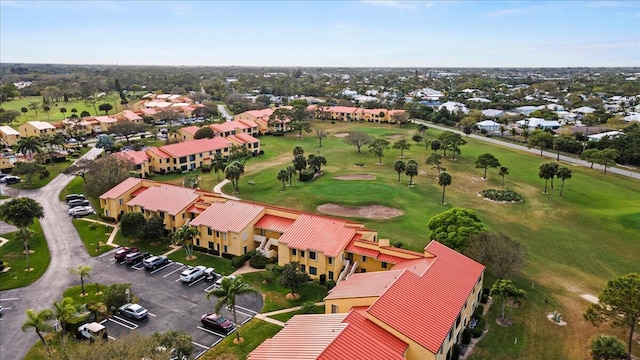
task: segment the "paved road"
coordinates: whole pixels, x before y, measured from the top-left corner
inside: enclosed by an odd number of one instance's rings
[[[24,190],[19,194],[32,198],[40,203],[44,209],[45,217],[40,221],[46,238],[51,256],[51,260],[48,269],[40,279],[28,287],[4,291],[0,292],[0,298],[2,306],[12,308],[5,312],[0,323],[0,353],[3,360],[21,359],[37,340],[37,335],[32,330],[25,334],[21,330],[25,312],[29,308],[40,309],[51,306],[54,301],[58,301],[62,291],[75,282],[74,277],[68,276],[70,268],[80,264],[89,263],[90,257],[83,246],[77,246],[82,243],[78,234],[70,221],[65,204],[59,201],[58,195],[73,178],[60,174],[43,188],[32,190]],[[92,148],[82,157],[92,159],[101,153],[102,149]],[[3,299],[19,299],[7,301]]]
[[[228,121],[232,121],[233,120],[233,116],[228,112],[225,106],[226,105],[218,105],[217,107],[222,116]]]
[[[474,139],[518,150],[540,155],[540,149],[529,148],[525,146],[511,143],[488,137],[472,134],[467,137]],[[613,173],[624,176],[640,180],[640,173],[616,167],[607,167],[607,173]],[[560,155],[560,160],[566,162],[585,167],[591,167],[591,163],[586,161],[564,155]],[[415,123],[421,123],[429,127],[444,131],[451,131],[466,136],[462,131],[454,130],[450,128],[418,120],[414,120]],[[555,152],[545,151],[542,156],[555,160],[557,156]],[[597,164],[593,164],[593,169],[604,171],[604,167]]]

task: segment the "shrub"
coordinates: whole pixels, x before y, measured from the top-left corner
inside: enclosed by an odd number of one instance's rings
[[[203,173],[207,173],[211,172],[211,167],[207,165],[203,165],[201,168],[201,172]]]
[[[281,274],[282,273],[284,269],[283,266],[277,265],[277,264],[273,266],[272,271],[277,274]]]
[[[463,345],[467,345],[470,343],[471,339],[471,331],[468,329],[464,329],[462,333],[462,338],[461,342]]]
[[[473,313],[472,317],[476,317],[481,318],[483,315],[484,307],[480,305],[478,306],[477,306]]]
[[[315,305],[314,302],[310,301],[306,301],[308,302],[304,302],[301,306],[300,312],[303,314],[312,314],[316,313]]]
[[[393,246],[393,247],[397,248],[401,248],[403,247],[403,243],[400,241],[396,241],[392,244]]]
[[[358,162],[353,165],[360,167],[362,167],[366,165],[362,162]]]
[[[264,269],[267,264],[267,260],[268,260],[263,254],[259,253],[256,254],[250,258],[249,263],[252,268],[260,269]]]
[[[115,218],[106,216],[101,214],[100,213],[99,218],[102,220],[108,222],[115,223],[118,221]]]
[[[122,235],[128,237],[133,236],[139,233],[147,222],[143,214],[139,212],[132,212],[130,213],[125,213],[121,218],[120,224]]]
[[[236,256],[231,259],[232,262],[232,266],[235,268],[239,268],[243,266],[245,264],[246,260],[244,256]]]
[[[484,330],[485,326],[485,320],[484,318],[480,318],[475,328],[471,330],[471,333],[473,338],[477,338],[481,336]]]
[[[222,257],[230,260],[234,258],[235,256],[235,255],[228,253],[222,253],[221,255]]]
[[[319,279],[319,284],[321,285],[325,285],[326,281],[326,274],[320,274]]]
[[[488,199],[495,201],[506,202],[519,202],[523,201],[523,197],[514,191],[508,190],[487,189],[480,192],[482,197]]]
[[[46,178],[50,176],[50,171],[47,169],[45,169],[41,172],[40,177],[42,179]]]
[[[304,169],[300,174],[300,181],[304,182],[312,180],[314,177],[315,172],[311,169]]]
[[[112,284],[106,291],[104,297],[104,302],[108,309],[115,311],[121,306],[129,302],[135,303],[137,298],[131,290],[131,284]],[[126,289],[130,289],[130,298],[127,302],[126,295]]]
[[[488,297],[490,297],[486,294],[482,294],[481,299],[481,301],[479,301],[483,304],[486,304],[488,300]]]
[[[452,349],[452,353],[451,360],[457,360],[459,359],[460,351],[460,345],[458,344],[454,344]]]

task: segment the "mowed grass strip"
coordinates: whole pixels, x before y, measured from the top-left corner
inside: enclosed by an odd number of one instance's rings
[[[113,247],[106,244],[109,237],[114,228],[103,224],[91,222],[80,219],[73,219],[72,222],[90,256],[94,257],[101,254],[109,251],[113,249]]]
[[[0,260],[8,263],[9,270],[4,272],[0,272],[0,290],[5,290],[27,286],[39,279],[45,273],[50,261],[50,256],[47,244],[39,222],[35,220],[33,225],[29,229],[34,232],[33,237],[29,243],[29,248],[34,252],[29,255],[30,264],[33,269],[32,271],[25,271],[26,267],[26,257],[22,240],[15,238],[17,232],[1,235],[10,241],[0,248]]]

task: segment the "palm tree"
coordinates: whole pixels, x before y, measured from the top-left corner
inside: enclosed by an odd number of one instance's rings
[[[292,165],[289,165],[286,169],[287,173],[288,171],[289,181],[289,185],[292,186],[292,180],[293,176],[296,172],[296,168]]]
[[[412,159],[410,159],[407,163],[405,169],[405,174],[410,177],[409,187],[413,187],[413,183],[412,181],[413,177],[418,175],[418,165],[416,161]]]
[[[295,169],[295,170],[299,172],[299,179],[301,179],[301,171],[307,168],[307,161],[304,155],[296,155],[293,160],[293,165]]]
[[[76,108],[73,108],[69,111],[73,114],[72,116],[76,114],[78,111]]]
[[[236,297],[239,295],[252,293],[256,294],[260,294],[259,291],[250,285],[244,282],[242,276],[237,276],[234,278],[226,277],[222,279],[221,285],[219,288],[215,288],[207,293],[207,299],[209,300],[211,296],[215,296],[218,299],[215,306],[215,312],[219,313],[222,307],[225,306],[231,309],[233,316],[234,323],[237,327],[236,307],[235,307]],[[239,329],[236,329],[236,342],[239,343],[240,341]]]
[[[217,180],[219,181],[219,171],[224,171],[225,167],[225,164],[224,159],[220,153],[216,153],[212,162],[212,166],[217,176]]]
[[[17,143],[16,151],[21,153],[25,155],[26,157],[28,153],[30,158],[32,157],[33,153],[40,153],[40,147],[42,144],[39,138],[31,136],[25,138],[21,138]]]
[[[27,120],[27,116],[28,108],[26,107],[22,107],[20,110],[24,115]]]
[[[50,115],[49,113],[51,109],[50,108],[48,105],[45,105],[43,108],[43,109],[47,114],[48,121],[50,121]]]
[[[67,109],[65,107],[61,107],[59,110],[63,115],[66,120],[66,115]]]
[[[394,169],[398,174],[398,183],[400,183],[400,174],[406,170],[406,164],[401,160],[396,160],[393,165]]]
[[[322,165],[326,165],[327,163],[326,158],[322,155],[309,154],[308,161],[307,161],[309,166],[313,168],[314,172],[317,173],[321,171],[321,169]]]
[[[182,246],[187,254],[187,258],[189,259],[193,258],[193,238],[199,234],[198,228],[188,225],[190,224],[186,223],[177,230],[176,230],[172,236],[172,241],[175,245]]]
[[[555,175],[556,171],[554,167],[553,168],[552,163],[544,163],[540,165],[539,172],[539,177],[546,180],[545,181],[544,194],[547,194],[547,186],[548,180],[553,178]]]
[[[74,274],[80,275],[82,296],[86,295],[84,288],[84,278],[90,278],[90,274],[92,270],[92,267],[88,265],[79,265],[75,268],[73,268],[69,271]]]
[[[511,280],[503,279],[498,279],[493,285],[490,291],[491,296],[495,296],[497,300],[501,302],[501,320],[503,323],[507,321],[507,317],[505,317],[505,308],[507,300],[510,298],[515,302],[519,299],[524,297],[526,293],[524,290],[516,287]]]
[[[563,192],[564,183],[566,179],[568,179],[572,177],[572,172],[569,168],[565,167],[560,167],[555,175],[562,181],[561,185],[560,196],[562,196]]]
[[[44,309],[37,312],[32,309],[27,309],[26,312],[27,317],[27,321],[22,325],[22,331],[25,332],[29,329],[33,328],[39,337],[43,344],[49,355],[51,354],[50,350],[41,332],[48,332],[53,331],[53,327],[46,322],[53,318],[53,312],[49,309]]]
[[[16,238],[21,239],[23,243],[25,255],[26,255],[26,268],[25,268],[28,272],[31,268],[30,265],[30,261],[29,254],[30,256],[29,243],[31,239],[32,241],[34,234],[33,230],[32,232],[28,227],[20,227],[16,234]]]
[[[405,157],[403,155],[404,150],[409,150],[411,146],[411,145],[408,141],[403,138],[393,144],[393,148],[395,149],[399,149],[401,153],[400,155],[400,159],[401,158]]]
[[[504,182],[505,176],[509,174],[508,169],[508,168],[503,166],[503,167],[500,168],[499,174],[502,178],[502,185],[500,186],[504,187]]]
[[[304,155],[304,149],[300,146],[295,146],[292,152],[294,157],[298,155]]]
[[[244,164],[238,161],[234,161],[225,168],[225,178],[230,181],[231,181],[234,187],[234,193],[237,193],[239,189],[238,183],[241,176],[244,172]]]
[[[53,302],[53,317],[57,320],[60,325],[62,329],[63,339],[65,339],[66,329],[65,323],[73,317],[78,311],[78,307],[74,305],[73,299],[69,297],[65,297],[59,302]]]
[[[445,205],[445,192],[446,186],[449,186],[452,182],[452,178],[450,174],[449,173],[442,171],[438,176],[438,182],[440,186],[442,186],[443,190],[441,204]]]
[[[283,169],[278,172],[277,177],[278,180],[282,181],[283,187],[283,189],[281,190],[285,191],[286,182],[289,177],[289,174],[287,170]]]

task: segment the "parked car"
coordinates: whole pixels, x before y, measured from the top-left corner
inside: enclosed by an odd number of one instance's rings
[[[70,210],[71,209],[77,207],[82,207],[91,206],[91,204],[88,200],[82,199],[75,199],[77,200],[72,200],[68,202],[68,206]]]
[[[9,175],[6,176],[0,179],[0,183],[5,183],[8,185],[19,183],[21,182],[21,178],[17,176]]]
[[[228,278],[233,279],[237,276],[233,275],[229,275],[227,276],[221,277],[215,282],[214,286],[217,287],[221,287],[221,282],[222,284],[223,279]]]
[[[70,194],[65,197],[65,200],[67,203],[73,200],[85,200],[85,196],[81,194]]]
[[[235,326],[232,322],[225,317],[214,313],[209,313],[211,314],[206,314],[201,317],[201,322],[204,327],[213,330],[221,331],[227,334],[234,330]]]
[[[209,282],[215,280],[222,275],[215,273],[214,268],[210,267],[204,271],[205,281]]]
[[[129,303],[124,305],[119,308],[119,314],[134,319],[138,320],[146,318],[148,315],[148,310],[138,304]]]
[[[76,338],[83,340],[88,340],[93,343],[96,339],[106,339],[108,338],[105,326],[100,324],[96,322],[92,322],[90,323],[84,324],[78,327],[76,334]]]
[[[140,250],[136,247],[122,247],[115,252],[114,257],[117,260],[124,260],[125,256],[130,253],[134,252],[138,252]]]
[[[73,217],[77,217],[95,214],[95,212],[91,206],[83,206],[79,207],[75,207],[71,209],[69,209],[69,215]]]
[[[182,272],[180,278],[181,281],[184,282],[189,283],[203,276],[206,269],[206,267],[204,266],[198,265],[200,266],[190,267]]]
[[[143,263],[146,269],[155,269],[162,266],[167,264],[169,261],[167,257],[165,256],[152,256],[148,258],[143,260]]]
[[[141,262],[145,259],[151,256],[152,255],[146,252],[134,252],[127,254],[125,257],[125,261],[127,265],[134,265]]]

